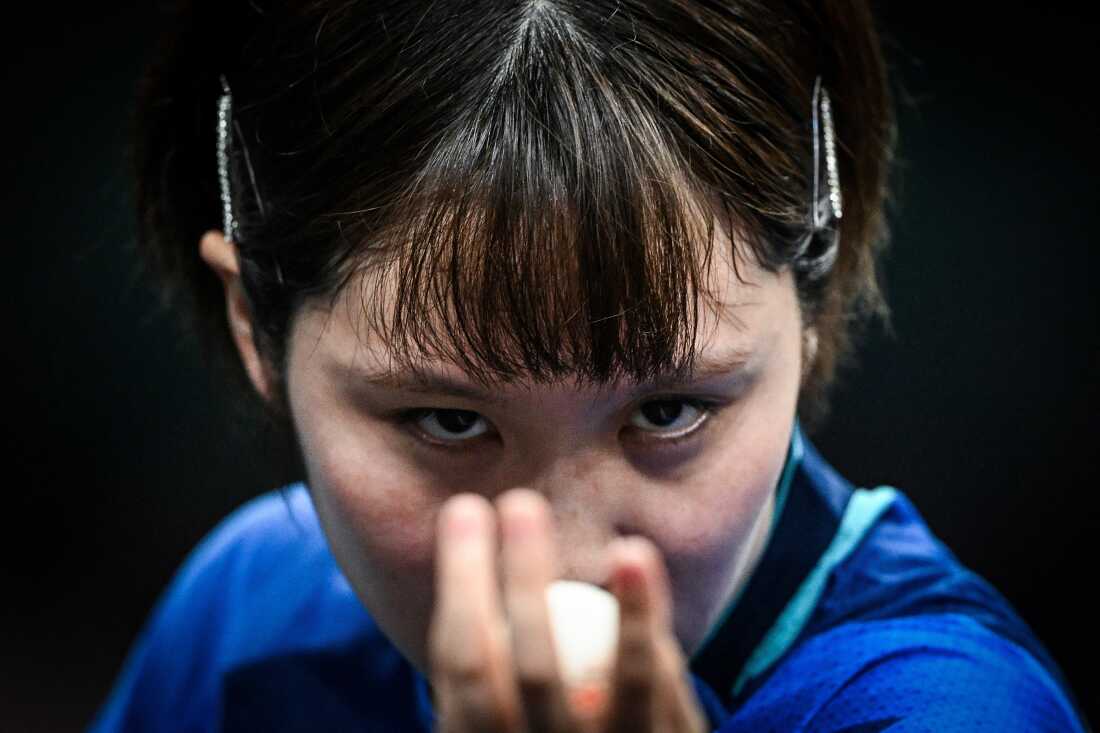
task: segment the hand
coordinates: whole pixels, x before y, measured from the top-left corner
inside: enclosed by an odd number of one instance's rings
[[[616,540],[608,550],[611,585],[620,605],[620,635],[607,704],[591,714],[571,709],[557,668],[545,595],[546,586],[556,578],[551,512],[544,498],[535,492],[519,489],[504,493],[497,502],[503,536],[504,612],[496,571],[496,514],[488,500],[472,493],[453,496],[440,511],[436,547],[436,604],[429,634],[429,656],[440,730],[449,733],[516,733],[534,731],[560,733],[630,732],[703,733],[708,727],[686,674],[684,657],[672,633],[672,612],[667,575],[658,551],[648,540],[638,537]]]

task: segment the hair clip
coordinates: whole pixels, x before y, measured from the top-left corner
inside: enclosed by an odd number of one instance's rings
[[[839,238],[836,222],[843,217],[842,198],[837,161],[835,134],[830,99],[818,75],[814,84],[812,107],[813,169],[809,224],[809,231],[797,249],[794,259],[796,266],[813,280],[827,273],[834,264],[838,252]],[[809,259],[804,258],[812,243],[825,238],[826,244],[822,252]],[[822,190],[822,158],[824,158],[826,192]]]
[[[234,215],[229,168],[231,130],[235,124],[232,118],[232,94],[225,75],[220,75],[220,81],[223,92],[218,99],[217,126],[217,161],[221,200],[223,211],[223,234],[228,239],[240,245],[240,233],[238,221]],[[286,286],[279,259],[272,256],[276,279],[279,286]],[[242,148],[246,165],[256,191],[255,176],[248,154],[247,148]],[[265,215],[264,204],[257,191],[256,199],[261,215]]]
[[[236,242],[238,238],[237,222],[233,214],[229,169],[229,151],[230,133],[232,122],[232,96],[226,77],[221,74],[220,81],[224,93],[218,98],[217,125],[217,155],[218,173],[223,214],[223,233],[226,238]]]
[[[814,115],[815,177],[815,197],[819,197],[819,141],[817,112],[819,106],[824,141],[827,182],[829,189],[828,201],[832,209],[831,213],[837,220],[843,217],[841,193],[836,153],[835,132],[829,95],[821,85],[821,80],[819,76],[815,82]]]

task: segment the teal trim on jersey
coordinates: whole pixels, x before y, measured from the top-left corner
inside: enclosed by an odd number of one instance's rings
[[[788,452],[785,464],[778,482],[776,505],[773,514],[769,531],[769,539],[777,524],[788,495],[794,474],[800,464],[804,454],[804,447],[800,424],[796,417],[792,431]],[[733,612],[743,592],[748,584],[746,579],[728,604],[725,610],[712,626],[692,657],[693,658],[705,649],[714,636],[722,629],[729,617]]]
[[[762,673],[783,655],[801,632],[819,601],[830,572],[845,559],[898,495],[897,489],[889,486],[880,486],[872,490],[855,489],[847,505],[836,534],[825,552],[747,661],[732,689],[733,696],[737,696],[746,682]]]

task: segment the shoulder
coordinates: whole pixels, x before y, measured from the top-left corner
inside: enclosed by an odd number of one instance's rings
[[[1065,686],[1065,680],[1060,669],[1038,637],[1006,597],[984,578],[963,564],[939,538],[934,535],[913,503],[901,492],[894,489],[891,502],[847,557],[831,570],[826,589],[804,631],[807,637],[846,623],[955,615],[966,618],[996,638],[1009,642],[1029,654],[1058,683]]]
[[[851,488],[810,449],[802,483],[792,487],[818,499],[817,504],[803,502],[804,525],[827,524],[829,530],[814,563],[744,663],[733,687],[733,715],[720,730],[729,731],[768,729],[840,731],[907,730],[1082,730],[1071,691],[1051,656],[1009,602],[987,581],[964,565],[930,529],[908,497],[894,487]]]
[[[300,483],[276,492],[271,492],[247,503],[220,523],[191,553],[172,582],[155,613],[154,621],[163,625],[164,635],[208,629],[218,632],[203,637],[219,643],[210,651],[229,662],[278,651],[306,648],[327,642],[340,633],[357,633],[368,620],[328,548],[307,490]],[[324,627],[303,623],[302,613],[307,610],[313,613],[324,611],[328,620]]]
[[[728,642],[721,648],[731,650],[730,673],[711,675],[733,711],[720,728],[724,732],[764,730],[872,731],[877,730],[1082,730],[1076,702],[1058,666],[1012,605],[987,581],[965,566],[930,529],[911,500],[896,487],[854,488],[806,441],[783,511],[756,575],[768,580],[750,585],[740,613],[730,616],[730,639],[745,638],[745,643]]]
[[[148,716],[174,716],[180,730],[216,719],[223,679],[236,667],[269,657],[321,649],[375,633],[373,623],[353,593],[329,551],[305,486],[296,484],[254,499],[223,520],[189,555],[162,596],[130,652],[119,680],[91,730],[128,730],[132,721]]]
[[[888,490],[889,500],[844,558],[831,569],[828,587],[816,609],[810,631],[857,619],[885,618],[951,611],[977,612],[990,621],[994,616],[1015,616],[1010,604],[985,580],[964,566],[941,540],[933,534],[915,506],[904,493],[891,487],[880,487],[876,491]],[[853,498],[858,498],[862,491],[857,491]]]
[[[869,667],[859,672],[828,710],[844,710],[845,703],[878,698],[877,686],[897,684],[903,697],[918,701],[923,707],[920,718],[935,728],[970,727],[970,716],[980,712],[986,721],[973,724],[979,726],[1003,719],[1005,730],[1073,730],[1077,704],[1058,664],[1011,603],[987,580],[963,564],[931,530],[913,502],[901,491],[887,486],[894,495],[860,541],[830,575],[828,586],[803,638],[860,647]],[[896,712],[906,720],[915,711],[903,708]]]
[[[765,724],[782,729],[818,731],[937,730],[1074,731],[1082,728],[1061,687],[1031,653],[964,614],[945,613],[842,624],[803,641],[780,664],[723,731],[748,730],[747,726]]]

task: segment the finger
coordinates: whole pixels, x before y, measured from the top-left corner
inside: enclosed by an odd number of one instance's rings
[[[681,647],[671,634],[664,634],[658,643],[658,686],[664,699],[656,704],[666,711],[667,730],[705,733],[710,727],[697,698],[687,670],[686,663]]]
[[[686,658],[673,630],[673,611],[671,588],[666,566],[656,548],[651,547],[649,571],[652,592],[647,595],[653,600],[653,635],[656,652],[656,664],[654,699],[660,729],[676,731],[708,731],[708,723],[696,697],[687,669]]]
[[[657,621],[662,612],[655,567],[658,561],[656,548],[643,538],[631,537],[616,542],[612,549],[612,587],[620,605],[620,635],[612,683],[612,695],[607,730],[616,733],[646,733],[654,730],[657,722],[658,666]]]
[[[570,725],[563,684],[559,673],[546,598],[546,589],[556,574],[552,519],[545,499],[535,491],[514,489],[501,496],[497,504],[503,536],[503,566],[505,603],[512,632],[511,643],[513,663],[528,730],[535,732],[567,731]]]
[[[509,694],[510,666],[495,570],[495,524],[492,506],[482,496],[463,494],[452,498],[442,508],[438,520],[436,566],[436,609],[432,624],[432,674],[440,694],[442,713],[450,730],[512,730],[517,709],[514,696]]]

